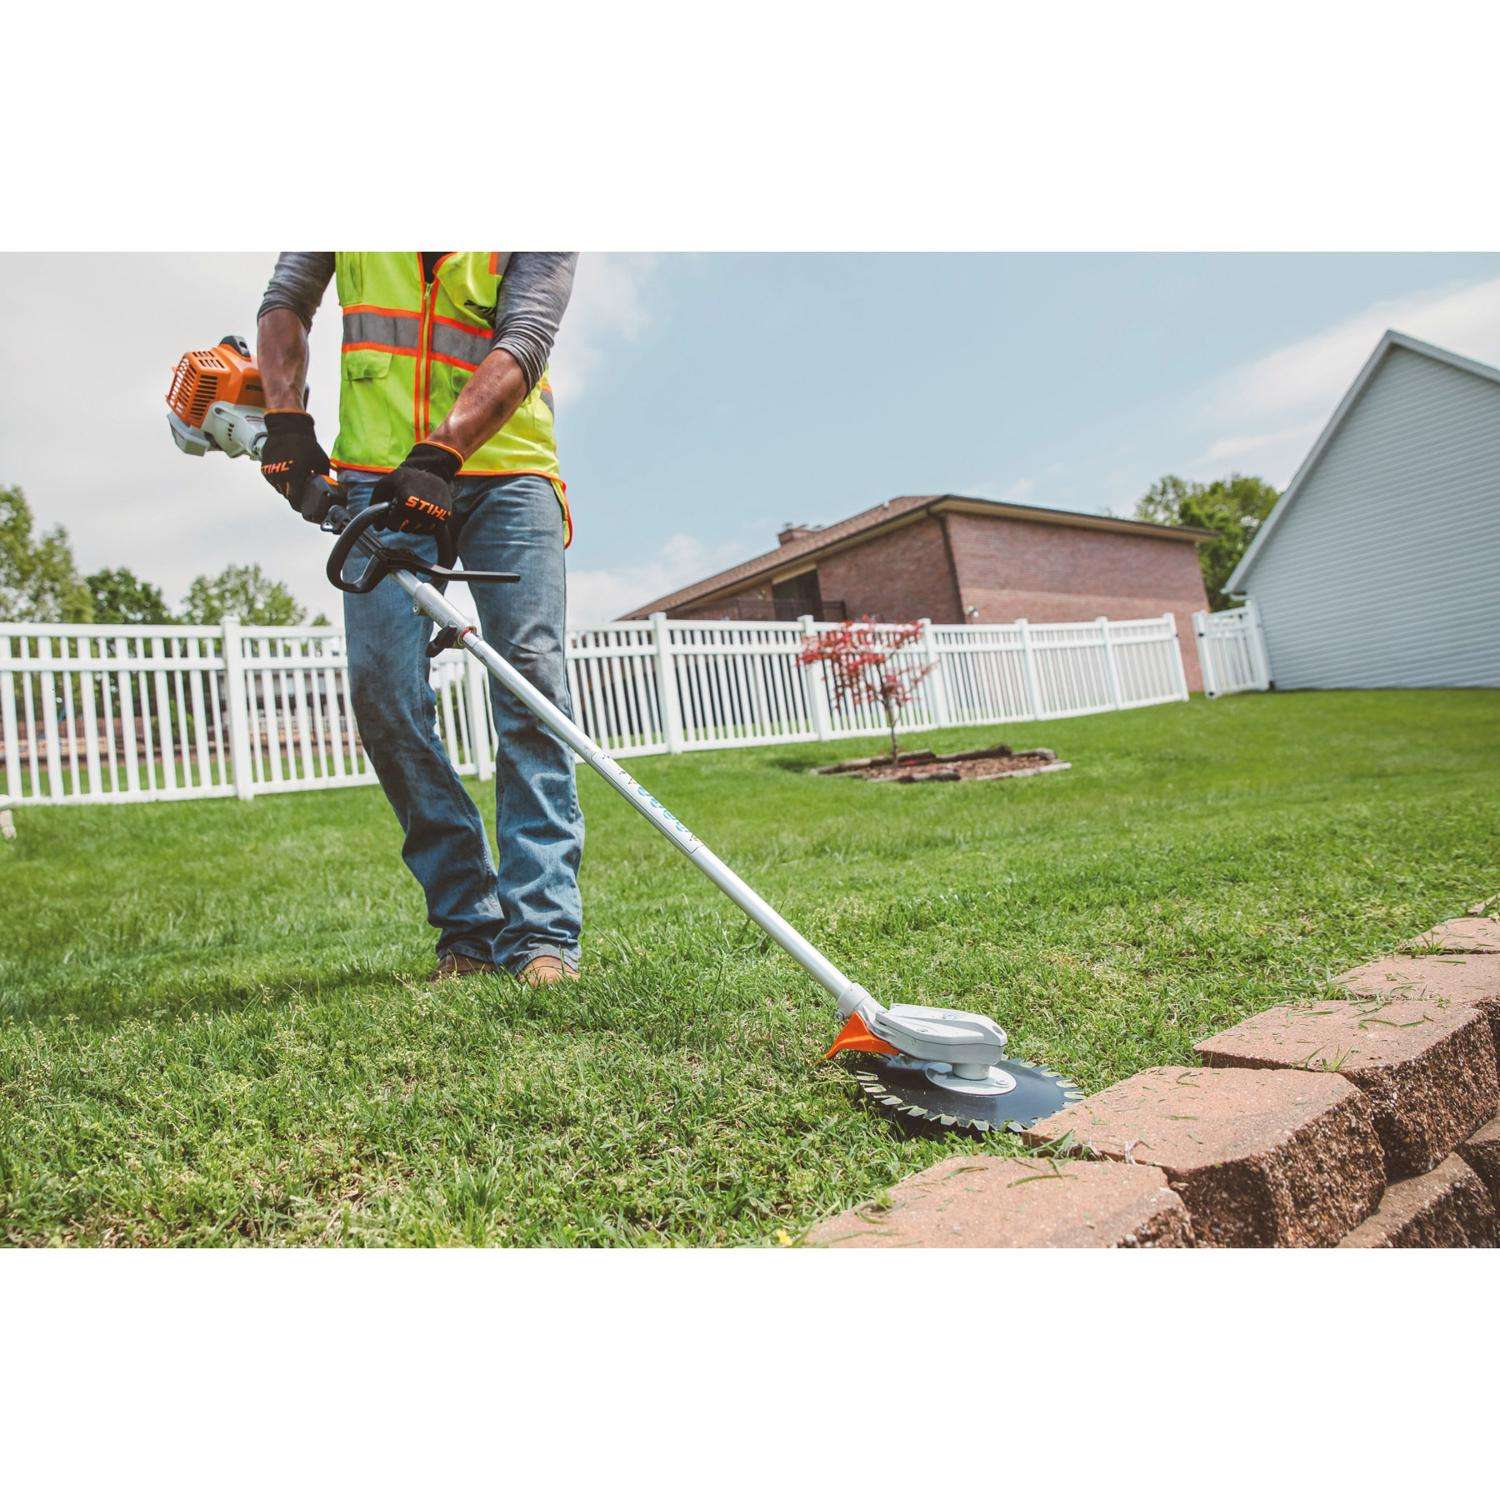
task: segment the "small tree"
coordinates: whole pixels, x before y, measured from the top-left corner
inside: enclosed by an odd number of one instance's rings
[[[1277,489],[1258,477],[1236,474],[1208,483],[1185,480],[1170,473],[1158,480],[1136,504],[1136,518],[1164,524],[1200,526],[1217,533],[1214,538],[1199,545],[1199,558],[1210,610],[1230,608],[1233,602],[1222,589],[1279,496]]]
[[[133,625],[158,625],[175,623],[159,587],[139,577],[126,567],[112,569],[102,569],[87,576],[84,581],[93,599],[93,623]]]
[[[229,565],[216,576],[199,575],[191,584],[182,607],[185,623],[208,625],[220,624],[230,614],[246,625],[294,625],[303,622],[306,612],[285,585],[268,577],[258,565]]]
[[[866,618],[806,637],[798,660],[804,665],[823,664],[834,702],[856,706],[879,705],[884,713],[891,741],[891,763],[899,760],[897,725],[900,712],[912,699],[917,687],[932,667],[899,659],[899,654],[921,636],[923,627],[917,623],[883,627]]]
[[[60,525],[38,534],[31,509],[20,487],[0,487],[0,620],[52,623],[88,623],[93,616],[90,592],[78,575],[68,535]]]

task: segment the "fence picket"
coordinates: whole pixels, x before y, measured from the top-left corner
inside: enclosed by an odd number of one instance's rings
[[[33,701],[33,675],[29,672],[22,677],[22,690],[23,706],[26,728],[27,757],[31,791],[33,796],[45,795],[41,789],[38,763],[39,747]],[[19,643],[23,660],[30,660],[32,656],[29,640],[23,638]]]
[[[64,796],[61,756],[58,740],[58,723],[56,713],[56,689],[55,672],[45,668],[39,673],[38,688],[43,721],[44,743],[44,755],[49,786],[55,789],[54,796]],[[53,659],[52,638],[44,634],[38,643],[38,658],[50,664]]]
[[[13,653],[10,637],[0,637],[0,733],[4,739],[5,792],[9,798],[19,800],[22,794],[22,785],[18,727],[16,711],[15,674],[8,669]]]
[[[117,660],[122,664],[116,674],[116,689],[121,708],[121,737],[126,756],[126,791],[131,798],[140,794],[140,773],[132,673],[128,666],[131,655],[127,637],[115,637]]]
[[[177,675],[179,711],[183,713],[184,740],[191,733],[193,754],[197,768],[197,786],[204,790],[212,785],[212,767],[210,758],[203,686],[205,671],[195,664],[202,659],[199,640],[194,636],[174,643],[179,657],[185,665]],[[182,706],[184,678],[188,710],[184,711]]]
[[[62,724],[67,726],[66,742],[69,773],[74,798],[80,794],[81,788],[76,727],[75,698],[72,685],[74,673],[65,668],[62,678],[63,716]],[[64,662],[69,661],[69,643],[65,638],[59,641],[60,655]],[[81,643],[74,641],[76,659],[76,647]]]
[[[153,672],[156,710],[156,740],[160,755],[162,784],[167,791],[175,791],[177,783],[176,757],[173,752],[173,729],[168,675],[165,670],[158,669]],[[150,656],[155,661],[166,660],[165,641],[159,637],[150,641]]]
[[[105,733],[105,746],[109,773],[110,793],[115,794],[119,793],[120,771],[120,760],[116,734],[113,681],[108,670],[102,670],[98,675],[100,697]],[[99,660],[102,665],[107,659],[109,651],[109,642],[101,637],[97,643]]]

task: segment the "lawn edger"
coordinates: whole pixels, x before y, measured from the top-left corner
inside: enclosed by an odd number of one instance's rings
[[[1021,1128],[1083,1097],[1075,1085],[1049,1070],[1006,1057],[1007,1033],[991,1019],[963,1010],[904,1004],[883,1005],[794,928],[676,817],[478,634],[476,626],[444,598],[441,586],[453,580],[482,585],[516,583],[519,575],[456,569],[456,537],[440,532],[436,565],[377,533],[389,507],[377,504],[356,512],[343,505],[344,491],[331,477],[313,478],[299,504],[303,517],[336,537],[327,565],[328,580],[341,591],[366,594],[388,577],[409,595],[414,611],[435,622],[429,655],[454,646],[472,654],[499,683],[609,784],[832,996],[844,1025],[824,1055],[862,1054],[854,1078],[875,1103],[904,1116],[946,1128],[979,1131]],[[256,458],[265,442],[262,384],[244,340],[230,335],[212,349],[189,352],[177,364],[167,397],[172,435],[181,450],[199,456],[209,451]],[[352,576],[347,569],[355,552],[364,559]]]

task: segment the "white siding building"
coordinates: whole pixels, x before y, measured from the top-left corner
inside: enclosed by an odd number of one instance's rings
[[[1500,686],[1500,371],[1393,331],[1385,334],[1228,582],[1227,591],[1254,599],[1263,622],[1272,679],[1278,688]]]

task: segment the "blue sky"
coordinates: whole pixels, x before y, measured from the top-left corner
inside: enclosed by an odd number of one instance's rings
[[[1239,468],[1284,484],[1389,318],[1485,359],[1500,355],[1496,255],[1012,255],[700,255],[622,262],[615,271],[635,289],[626,320],[601,341],[575,402],[562,395],[564,458],[576,502],[575,584],[607,609],[642,602],[654,592],[770,546],[783,520],[827,522],[895,494],[944,490],[1125,514],[1150,481],[1169,470],[1205,477]]]
[[[782,521],[827,522],[898,493],[951,491],[1125,514],[1148,483],[1168,470],[1205,478],[1239,468],[1283,485],[1384,328],[1393,325],[1481,360],[1500,361],[1500,255],[932,255],[834,254],[585,256],[554,364],[562,453],[578,529],[570,560],[572,617],[596,621],[771,545]],[[182,458],[171,445],[160,401],[175,354],[234,330],[249,333],[271,255],[10,255],[0,286],[0,482],[22,482],[43,521],[67,524],[84,568],[126,563],[179,597],[194,573],[252,560],[290,582],[312,609],[336,609],[322,573],[322,542],[267,492],[248,464]],[[314,334],[313,407],[331,439],[338,322],[326,306]],[[56,399],[85,376],[97,393],[101,342],[111,375],[82,423],[76,401]]]

